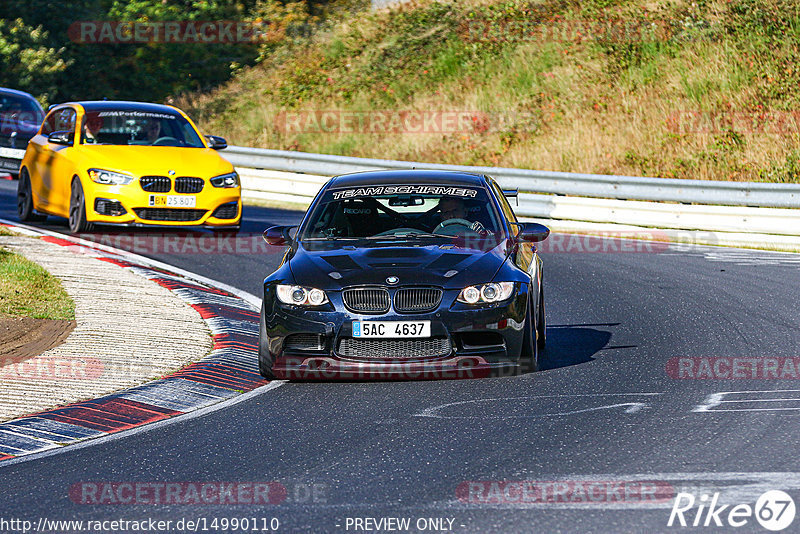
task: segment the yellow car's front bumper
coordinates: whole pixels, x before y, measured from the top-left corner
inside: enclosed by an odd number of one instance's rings
[[[127,185],[106,185],[93,182],[84,185],[84,190],[87,221],[92,223],[130,225],[202,226],[217,227],[228,227],[240,225],[242,208],[240,187],[230,188],[216,188],[207,182],[199,193],[190,194],[168,193],[152,193],[142,190],[137,180]],[[167,196],[179,198],[184,201],[194,196],[194,207],[168,207],[153,204],[163,200]]]

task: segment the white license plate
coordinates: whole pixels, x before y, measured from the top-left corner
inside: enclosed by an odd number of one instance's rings
[[[0,157],[4,157],[18,159],[22,159],[25,154],[25,150],[19,149],[15,149],[7,147],[0,147]]]
[[[196,196],[170,195],[149,195],[149,206],[156,207],[170,207],[193,208],[196,206]]]
[[[352,325],[353,337],[358,338],[425,338],[430,337],[430,321],[354,321]]]

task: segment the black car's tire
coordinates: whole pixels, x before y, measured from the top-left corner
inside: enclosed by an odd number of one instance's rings
[[[18,215],[21,221],[25,222],[42,221],[46,219],[46,215],[40,215],[35,212],[33,204],[33,197],[30,179],[27,169],[22,169],[17,187],[17,209]]]
[[[259,341],[259,356],[258,360],[259,366],[259,371],[262,377],[268,380],[274,380],[275,376],[272,371],[272,361],[269,354],[268,347],[268,340],[266,332],[265,316],[264,309],[264,305],[262,302],[262,306],[260,316]]]
[[[520,365],[525,367],[528,372],[536,372],[538,369],[538,345],[535,339],[535,332],[537,327],[535,323],[532,307],[530,303],[532,299],[529,298],[527,311],[523,329],[523,343],[520,358]]]
[[[87,221],[86,213],[85,198],[80,180],[75,176],[72,181],[69,210],[69,231],[74,234],[91,231],[94,225]]]
[[[545,308],[544,289],[542,284],[540,291],[539,298],[539,308],[537,324],[537,344],[540,351],[544,349],[546,345],[546,321]]]

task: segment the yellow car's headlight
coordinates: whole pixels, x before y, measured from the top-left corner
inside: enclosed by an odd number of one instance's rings
[[[212,186],[219,188],[233,188],[239,186],[239,177],[236,172],[232,172],[214,177],[210,179]]]
[[[88,173],[91,179],[96,183],[108,185],[126,185],[132,182],[134,178],[133,176],[117,172],[93,168],[88,170]]]

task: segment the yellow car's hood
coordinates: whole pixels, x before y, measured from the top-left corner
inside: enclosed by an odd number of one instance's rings
[[[138,176],[156,175],[167,176],[171,169],[175,176],[190,176],[208,178],[233,171],[233,165],[223,158],[214,150],[205,148],[167,147],[162,146],[104,145],[83,145],[75,148],[84,168],[97,168],[122,172]]]

